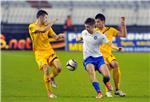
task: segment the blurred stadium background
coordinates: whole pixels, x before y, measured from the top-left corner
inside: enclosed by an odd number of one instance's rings
[[[31,42],[28,31],[28,25],[33,22],[36,18],[36,12],[40,9],[46,10],[49,14],[50,19],[57,16],[58,20],[53,27],[54,31],[58,33],[66,32],[67,36],[66,41],[56,41],[50,38],[50,43],[51,41],[53,47],[56,51],[61,60],[64,68],[68,59],[76,59],[79,64],[79,68],[74,72],[69,72],[68,70],[64,70],[57,80],[59,84],[59,89],[55,91],[58,96],[60,96],[57,101],[60,102],[85,102],[98,101],[93,99],[95,94],[91,87],[85,71],[83,70],[82,59],[82,53],[80,52],[82,48],[81,44],[75,42],[75,35],[80,34],[84,27],[83,23],[87,17],[94,17],[98,13],[103,13],[106,17],[106,25],[115,27],[119,29],[120,21],[120,17],[125,16],[126,20],[128,35],[126,39],[118,38],[114,38],[114,43],[125,48],[125,53],[114,53],[119,60],[120,65],[122,69],[123,78],[122,83],[123,90],[127,93],[127,97],[123,99],[118,97],[116,98],[100,100],[103,102],[109,102],[107,101],[117,102],[148,102],[150,95],[149,91],[150,81],[149,79],[150,57],[150,1],[148,0],[46,0],[42,1],[20,0],[17,1],[13,0],[1,0],[1,25],[0,46],[2,51],[1,55],[2,81],[2,102],[49,102],[43,86],[42,74],[37,71],[38,69],[34,59],[34,56],[31,50],[32,49]],[[72,21],[73,25],[70,29],[65,29],[65,22],[68,15],[72,17]],[[92,97],[88,94],[91,93]],[[70,83],[68,86],[68,81]]]
[[[58,20],[59,19],[53,27],[56,33],[60,33],[64,32],[64,28],[65,20],[69,14],[72,18],[73,25],[73,29],[70,29],[69,32],[76,33],[75,34],[81,32],[84,28],[83,24],[85,19],[88,17],[93,17],[98,13],[103,13],[106,17],[106,24],[110,26],[119,27],[120,17],[124,16],[126,17],[126,21],[128,33],[128,35],[127,39],[124,39],[116,41],[118,45],[126,47],[125,51],[134,52],[134,51],[143,52],[149,52],[150,50],[149,45],[150,47],[150,28],[150,0],[146,1],[140,0],[136,1],[124,0],[119,1],[107,0],[73,0],[57,0],[33,1],[29,1],[25,0],[21,1],[9,1],[5,0],[5,1],[2,0],[1,5],[1,17],[2,15],[1,24],[1,38],[5,41],[1,41],[1,48],[4,49],[31,49],[31,42],[29,38],[28,29],[28,25],[36,19],[36,13],[38,9],[42,9],[46,10],[49,14],[49,18],[58,17]],[[60,42],[53,42],[53,39],[52,41],[54,46],[52,47],[57,48],[63,49],[66,47],[65,46],[64,42],[58,41]],[[70,49],[68,44],[69,42],[66,44],[67,50],[78,50],[78,48]],[[69,41],[73,41],[73,38],[69,38]],[[74,34],[73,34],[70,36],[74,36]]]

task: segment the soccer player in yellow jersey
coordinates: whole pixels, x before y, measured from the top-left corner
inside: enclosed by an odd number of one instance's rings
[[[112,53],[112,48],[109,46],[105,44],[104,44],[100,47],[100,51],[101,51],[106,63],[109,67],[110,71],[112,68],[113,72],[113,78],[115,85],[115,95],[118,95],[122,97],[126,95],[126,94],[121,91],[120,88],[120,77],[121,77],[120,73],[120,69],[117,61],[115,57]],[[111,42],[113,41],[113,37],[117,37],[115,36],[122,37],[126,37],[127,32],[126,30],[125,19],[123,16],[121,19],[121,27],[120,31],[119,31],[112,27],[106,27],[105,24],[105,17],[104,15],[99,13],[100,14],[98,14],[95,16],[96,24],[97,27],[96,30],[106,35],[109,41]]]
[[[51,22],[49,24],[48,19],[48,14],[47,12],[43,10],[39,10],[37,13],[37,20],[33,23],[29,25],[29,30],[30,36],[32,40],[33,51],[34,51],[36,61],[39,67],[39,69],[43,71],[44,73],[44,81],[48,94],[49,97],[52,98],[56,98],[56,97],[52,92],[51,83],[53,87],[55,85],[54,78],[60,73],[61,69],[61,65],[59,60],[57,56],[49,42],[49,37],[47,36],[50,36],[57,40],[59,39],[63,39],[64,38],[64,34],[62,34],[56,35],[52,28],[51,27],[55,21],[58,19],[55,19]],[[49,67],[53,67],[53,69],[52,73],[49,73]]]

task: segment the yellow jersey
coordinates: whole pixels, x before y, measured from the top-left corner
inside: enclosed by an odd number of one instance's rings
[[[118,30],[114,29],[116,28],[110,27],[105,27],[101,30],[97,28],[96,27],[96,31],[101,32],[99,33],[105,34],[107,38],[109,41],[110,42],[114,41],[113,40],[113,37],[116,37],[118,34]],[[102,47],[101,45],[100,50],[104,57],[107,57],[112,54],[112,48],[107,44],[102,44]]]
[[[46,26],[44,25],[40,26],[35,23],[35,22],[29,25],[29,33],[32,40],[32,43],[33,51],[43,51],[48,50],[53,53],[54,53],[54,51],[50,43],[49,42],[49,37],[47,36],[54,34],[55,34],[55,33],[51,27],[48,31],[47,31],[44,33],[39,32],[41,33],[35,33],[36,28],[42,28]]]

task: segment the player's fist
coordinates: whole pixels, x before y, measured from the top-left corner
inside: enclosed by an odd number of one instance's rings
[[[59,18],[55,17],[52,19],[52,22],[56,23],[55,22],[59,20],[57,19]]]
[[[53,26],[55,24],[58,19],[55,17],[50,21],[47,23],[51,26]]]
[[[61,33],[58,35],[58,39],[61,40],[65,39],[66,35],[65,37],[66,34],[65,33]]]
[[[121,47],[119,47],[118,51],[121,52],[123,52],[125,50]]]
[[[121,17],[121,22],[125,22],[125,17]]]

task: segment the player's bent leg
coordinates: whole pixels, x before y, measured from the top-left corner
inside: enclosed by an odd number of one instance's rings
[[[50,79],[49,74],[48,65],[44,64],[46,65],[43,65],[44,78],[45,85],[48,92],[52,92],[51,85],[48,83],[50,83]]]
[[[57,59],[56,58],[53,62],[53,66],[54,66],[52,73],[50,74],[51,82],[52,86],[55,88],[57,88],[57,85],[54,79],[61,71],[62,68],[61,65],[60,61]]]
[[[56,75],[54,77],[58,75],[61,71],[62,67],[60,61],[57,59],[56,58],[53,62],[53,64],[55,67],[56,71]]]
[[[93,82],[97,81],[96,76],[95,69],[93,64],[87,64],[86,67],[86,69],[89,75],[91,83],[92,82]]]
[[[107,98],[108,97],[112,97],[112,90],[113,90],[111,85],[109,81],[110,81],[110,74],[106,64],[105,64],[101,65],[101,67],[99,69],[100,73],[101,72],[103,76],[103,81],[108,91],[106,93]]]
[[[49,74],[48,65],[46,64],[44,65],[43,65],[44,79],[45,86],[47,90],[48,94],[49,97],[52,98],[56,98],[56,97],[52,92],[52,88],[51,87]]]
[[[110,74],[106,64],[104,64],[100,66],[99,70],[102,74],[104,77],[110,77]]]
[[[95,69],[93,64],[87,64],[86,67],[86,69],[88,73],[93,86],[97,93],[96,99],[97,98],[102,98],[102,96],[103,96],[101,92],[99,83],[97,81],[96,76]]]
[[[51,74],[50,75],[51,78],[55,78],[61,71],[62,68],[59,60],[58,61],[57,59],[53,61],[53,66],[54,68]]]
[[[121,75],[120,70],[118,64],[119,63],[115,60],[114,60],[110,63],[113,69],[113,78],[115,85],[116,90],[120,89],[120,81]]]
[[[119,66],[117,61],[115,60],[114,60],[110,63],[113,69],[113,78],[115,85],[116,90],[115,91],[115,95],[119,95],[119,96],[123,97],[127,94],[123,93],[120,89],[120,84],[121,74]]]

